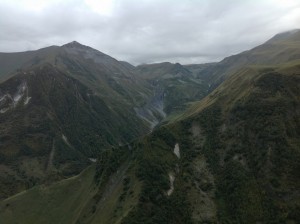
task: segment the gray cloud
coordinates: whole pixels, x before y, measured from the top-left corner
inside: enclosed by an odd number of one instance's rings
[[[32,50],[51,45],[61,45],[74,40],[95,48],[120,60],[126,60],[134,64],[167,61],[185,63],[200,63],[220,60],[225,57],[248,49],[264,42],[278,32],[296,28],[300,22],[300,2],[296,0],[283,1],[279,0],[229,0],[225,1],[213,0],[84,0],[12,0],[8,1],[0,0],[0,52],[6,52]],[[100,4],[105,2],[110,4]]]

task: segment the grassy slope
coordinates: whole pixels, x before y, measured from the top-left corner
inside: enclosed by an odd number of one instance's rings
[[[106,157],[108,163],[104,166],[100,164],[96,165],[91,165],[78,175],[49,185],[41,185],[15,195],[0,202],[0,219],[4,224],[17,223],[27,224],[36,223],[63,223],[67,224],[74,223],[121,223],[122,217],[125,217],[137,203],[140,190],[140,183],[133,174],[130,161],[127,159],[128,153],[125,153],[126,157],[120,156],[118,151],[112,158]],[[102,177],[99,177],[99,171],[103,168]],[[96,176],[100,178],[98,181],[94,181]]]
[[[105,151],[100,156],[97,165],[95,180],[98,186],[97,191],[93,198],[89,202],[81,214],[78,223],[120,223],[123,217],[125,217],[128,213],[137,203],[140,190],[140,183],[134,175],[133,153],[129,151],[127,146]]]
[[[12,223],[53,223],[75,223],[81,211],[87,202],[93,195],[95,191],[94,177],[95,171],[95,164],[86,169],[79,175],[53,184],[49,186],[42,185],[20,193],[5,200],[0,203],[0,217],[1,223],[7,224]]]

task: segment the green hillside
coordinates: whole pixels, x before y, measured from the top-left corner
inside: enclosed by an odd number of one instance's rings
[[[1,202],[0,208],[1,212],[0,219],[4,223],[75,223],[78,217],[78,213],[82,210],[84,206],[92,197],[95,190],[94,178],[95,170],[95,166],[93,165],[85,170],[79,175],[48,186],[46,185],[42,185],[20,193]],[[36,200],[40,198],[44,200]],[[68,193],[72,191],[72,194]]]

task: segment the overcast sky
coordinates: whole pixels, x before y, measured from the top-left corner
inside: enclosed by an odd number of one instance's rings
[[[91,46],[120,60],[125,60],[135,64],[167,61],[183,63],[198,63],[218,61],[227,56],[249,49],[262,43],[277,33],[296,28],[300,28],[300,0],[0,0],[0,52],[9,52],[33,50],[51,45],[61,45],[75,40],[85,45]]]

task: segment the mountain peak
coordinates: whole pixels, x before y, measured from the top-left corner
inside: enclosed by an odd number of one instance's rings
[[[89,46],[86,46],[76,41],[72,41],[72,42],[62,45],[62,47],[75,48],[86,48]]]
[[[82,44],[76,41],[72,41],[72,42],[62,45],[61,47],[65,49],[70,53],[74,53],[78,54],[80,52],[81,54],[84,53],[89,55],[86,55],[86,58],[94,58],[96,54],[98,57],[99,55],[104,56],[110,57],[105,54],[89,46],[85,45]]]

